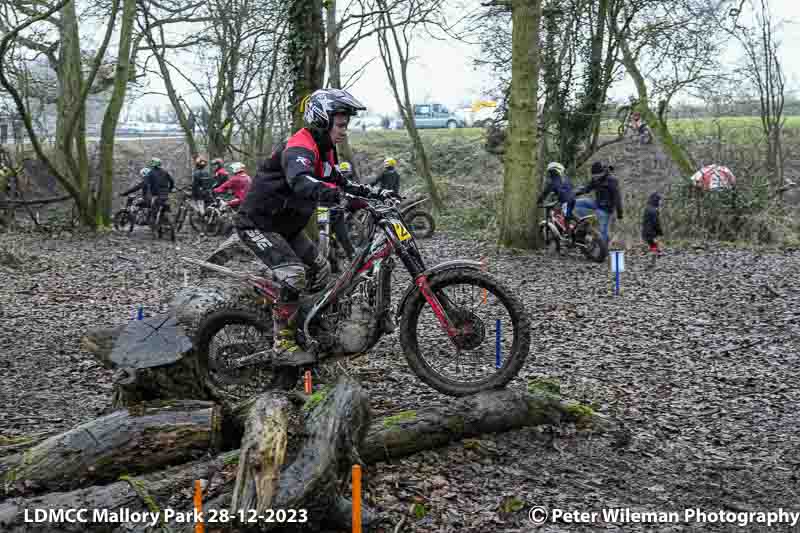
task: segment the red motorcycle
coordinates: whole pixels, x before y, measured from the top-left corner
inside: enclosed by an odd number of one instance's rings
[[[432,388],[451,396],[461,396],[504,386],[517,375],[524,363],[530,347],[530,321],[523,304],[510,289],[482,270],[480,262],[467,260],[452,260],[430,267],[426,265],[399,208],[399,200],[371,203],[358,198],[368,215],[366,244],[358,249],[351,263],[321,291],[306,296],[301,302],[298,318],[297,343],[317,357],[311,367],[343,357],[355,357],[371,349],[385,335],[395,331],[395,321],[399,320],[399,339],[407,362],[414,373]],[[293,366],[278,366],[272,359],[273,331],[271,309],[282,286],[269,272],[262,276],[234,271],[226,267],[184,257],[187,262],[239,279],[254,291],[254,298],[228,302],[208,311],[200,320],[194,336],[195,351],[207,362],[217,385],[247,381],[255,368],[274,387],[290,387],[294,385],[301,369]],[[392,272],[397,256],[412,279],[392,313]],[[354,196],[346,195],[346,201],[356,200]]]
[[[608,254],[608,248],[597,227],[597,217],[593,214],[579,218],[573,227],[569,226],[559,204],[555,202],[542,205],[545,210],[545,217],[540,222],[540,229],[546,249],[553,248],[556,254],[561,254],[564,248],[579,248],[587,259],[599,263],[604,261]]]

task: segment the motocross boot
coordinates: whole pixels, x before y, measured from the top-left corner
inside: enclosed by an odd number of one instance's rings
[[[299,306],[297,302],[276,302],[272,310],[274,341],[273,347],[274,353],[274,361],[277,366],[300,366],[310,364],[316,361],[314,354],[302,349],[296,342],[296,332],[297,328],[296,319],[297,310]]]

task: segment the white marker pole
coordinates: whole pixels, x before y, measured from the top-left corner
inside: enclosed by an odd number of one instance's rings
[[[614,294],[619,297],[620,291],[620,273],[624,271],[624,251],[610,251],[611,266],[611,270],[615,275],[615,287]]]

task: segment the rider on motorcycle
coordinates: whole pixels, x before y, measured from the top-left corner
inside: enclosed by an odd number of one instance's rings
[[[547,167],[547,182],[543,190],[537,200],[537,205],[542,205],[544,199],[551,194],[556,194],[561,205],[567,225],[571,228],[571,223],[574,219],[573,214],[576,198],[572,185],[566,173],[565,168],[561,163],[555,162],[550,162]]]
[[[344,179],[336,168],[337,156],[335,145],[344,141],[350,118],[366,108],[346,91],[335,89],[322,89],[305,98],[301,105],[306,126],[295,133],[260,166],[247,196],[241,206],[235,222],[239,237],[272,271],[273,278],[283,285],[279,298],[273,307],[274,348],[276,355],[293,364],[306,364],[314,361],[313,355],[301,349],[296,342],[296,319],[300,295],[308,288],[313,291],[325,286],[331,269],[328,259],[319,254],[315,245],[303,231],[319,203],[336,204],[340,201],[343,189],[351,194],[366,196],[374,192],[369,188]],[[380,191],[381,199],[393,196],[390,191]],[[312,280],[307,284],[305,271],[308,264]]]
[[[149,164],[150,171],[147,177],[149,184],[150,191],[153,196],[153,214],[157,212],[159,207],[163,206],[165,211],[169,211],[170,207],[168,201],[168,195],[175,189],[175,184],[174,180],[170,174],[162,168],[162,161],[158,158],[152,158]]]
[[[231,208],[239,206],[246,196],[252,182],[252,178],[247,174],[245,165],[239,162],[231,164],[231,170],[234,175],[221,185],[213,189],[214,194],[221,194],[228,191],[235,197],[227,203],[227,207]]]

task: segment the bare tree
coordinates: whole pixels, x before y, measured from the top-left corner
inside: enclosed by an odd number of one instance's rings
[[[111,77],[113,86],[112,103],[103,120],[103,141],[100,147],[102,161],[110,161],[113,157],[113,142],[108,142],[118,119],[125,88],[135,73],[130,67],[132,59],[129,55],[132,36],[129,25],[136,13],[134,0],[126,0],[123,6],[118,55],[109,70],[106,53],[120,10],[120,0],[113,0],[102,42],[96,53],[89,55],[82,50],[77,13],[73,2],[60,2],[43,13],[30,12],[31,18],[8,32],[0,45],[0,83],[12,97],[36,153],[57,180],[75,200],[84,224],[93,226],[109,224],[113,175],[109,165],[102,165],[101,181],[96,191],[91,190],[89,180],[89,159],[87,146],[85,113],[87,98],[95,89],[98,76]],[[58,111],[58,122],[55,160],[44,153],[39,137],[32,124],[31,111],[5,73],[5,60],[9,48],[23,30],[35,22],[47,20],[54,24],[53,16],[57,12],[61,12],[57,22],[60,32],[57,73],[59,82]],[[83,71],[88,56],[88,75]]]
[[[785,97],[785,73],[778,54],[781,42],[776,38],[777,24],[773,17],[769,0],[736,0],[728,12],[728,20],[723,20],[722,27],[739,42],[745,53],[745,66],[739,73],[746,83],[755,93],[759,106],[761,125],[767,148],[767,168],[771,175],[773,187],[779,190],[784,184],[784,158],[782,140],[783,129],[786,119],[784,115]],[[740,19],[745,6],[750,10],[753,19],[750,26],[745,26]]]
[[[718,59],[722,42],[715,30],[716,13],[721,8],[704,0],[612,0],[609,10],[609,30],[619,43],[622,63],[626,72],[632,79],[637,91],[637,108],[673,161],[684,174],[692,174],[696,169],[696,164],[690,153],[675,140],[668,127],[667,115],[672,98],[681,91],[701,84],[720,70]]]
[[[378,5],[381,10],[379,31],[377,31],[379,50],[399,112],[413,145],[416,156],[416,168],[426,182],[434,207],[438,210],[443,210],[444,206],[433,178],[426,152],[414,120],[414,108],[410,96],[408,74],[408,64],[411,59],[410,48],[416,26],[423,23],[442,6],[443,0],[410,0],[402,7],[408,11],[404,18],[408,22],[400,27],[393,22],[393,15],[389,9],[386,0],[378,0]]]

